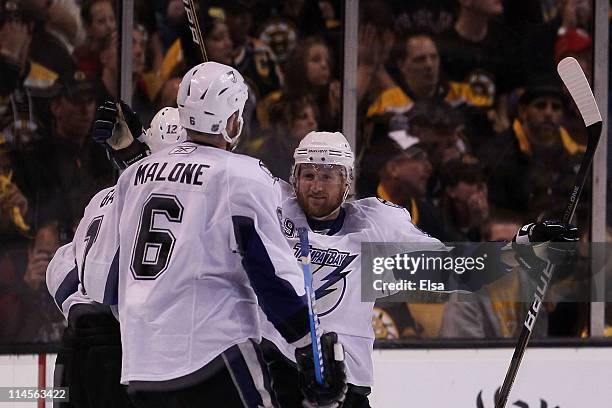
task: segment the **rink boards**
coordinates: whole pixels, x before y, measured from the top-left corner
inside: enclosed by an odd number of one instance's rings
[[[375,386],[371,399],[372,407],[481,408],[494,408],[493,396],[496,389],[501,383],[513,351],[509,348],[494,349],[416,349],[374,350]],[[580,348],[536,348],[528,349],[509,400],[508,407],[535,408],[545,408],[612,407],[612,348],[600,347],[584,347]],[[55,355],[48,355],[44,358],[34,355],[1,355],[0,360],[0,387],[23,386],[51,385]],[[30,408],[43,407],[35,403],[14,403],[0,402],[0,408]],[[47,375],[39,375],[43,370]]]

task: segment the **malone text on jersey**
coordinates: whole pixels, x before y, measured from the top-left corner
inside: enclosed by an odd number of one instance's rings
[[[208,164],[194,163],[190,163],[176,162],[172,168],[168,168],[168,162],[150,162],[139,165],[134,177],[134,185],[143,184],[148,182],[161,181],[167,181],[181,183],[185,184],[202,185],[204,181],[200,180],[205,168],[210,168]]]

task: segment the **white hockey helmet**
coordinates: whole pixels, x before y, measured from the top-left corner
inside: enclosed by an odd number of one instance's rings
[[[339,166],[344,167],[346,175],[345,180],[345,190],[340,205],[345,201],[348,195],[353,178],[354,168],[354,155],[349,143],[342,133],[338,132],[328,132],[312,131],[303,138],[294,152],[294,164],[291,171],[290,178],[291,183],[296,190],[299,173],[299,166],[302,164],[311,164]]]
[[[165,107],[156,113],[151,122],[150,126],[145,133],[143,140],[148,146],[153,154],[170,145],[176,144],[185,141],[186,137],[185,131],[180,124],[179,117],[179,113],[177,108],[169,107]]]
[[[179,86],[177,101],[181,125],[186,129],[190,129],[199,132],[213,134],[221,134],[228,143],[233,144],[237,141],[242,129],[243,123],[242,115],[245,103],[248,98],[248,88],[241,74],[232,67],[215,62],[206,62],[195,66],[184,76]],[[239,129],[236,136],[230,137],[226,132],[227,120],[236,112],[238,112]]]

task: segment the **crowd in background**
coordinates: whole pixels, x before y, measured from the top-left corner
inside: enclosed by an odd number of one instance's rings
[[[361,0],[358,43],[356,152],[358,173],[355,198],[376,196],[407,208],[416,226],[444,242],[509,240],[524,222],[559,217],[567,200],[587,138],[579,114],[555,74],[556,63],[568,55],[577,58],[591,83],[593,46],[591,0]],[[93,143],[89,134],[97,105],[118,97],[118,11],[114,0],[0,0],[0,343],[57,342],[64,321],[45,288],[45,270],[56,248],[70,240],[87,202],[97,191],[113,184],[116,177],[103,148]],[[233,66],[247,79],[250,93],[244,115],[246,126],[236,151],[261,159],[275,176],[288,180],[293,151],[308,131],[341,131],[342,19],[341,0],[221,0],[200,2],[198,12],[208,59]],[[182,74],[201,61],[200,49],[193,44],[182,0],[136,0],[132,36],[133,108],[146,126],[160,107],[176,106],[176,95]],[[514,336],[525,305],[515,301],[516,293],[529,290],[528,279],[515,272],[504,282],[487,288],[468,303],[453,297],[448,302],[415,304],[380,304],[373,323],[378,338],[431,337],[501,338]],[[588,336],[588,303],[549,303],[538,333],[543,336]],[[575,221],[580,226],[588,225],[589,213],[583,207]]]

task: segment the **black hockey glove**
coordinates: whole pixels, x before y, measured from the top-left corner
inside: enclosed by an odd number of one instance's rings
[[[573,225],[556,221],[549,220],[549,221],[527,224],[521,228],[513,239],[512,246],[516,253],[516,259],[522,266],[529,270],[542,267],[546,261],[556,264],[563,264],[569,262],[574,255],[576,250],[576,243],[580,240],[578,229]]]
[[[92,133],[94,141],[107,147],[107,142],[112,136],[114,127],[117,121],[118,112],[114,101],[106,101],[97,108]]]
[[[303,401],[303,406],[308,408],[313,407],[330,407],[328,408],[340,407],[346,396],[347,388],[344,359],[344,354],[341,344],[338,343],[337,334],[333,332],[325,333],[321,336],[321,351],[323,356],[324,374],[324,385],[318,384],[315,379],[313,354],[311,345],[296,349],[295,354],[298,370],[300,390],[305,398]]]
[[[147,156],[149,152],[148,146],[135,138],[142,134],[142,126],[137,114],[132,111],[127,104],[120,102],[120,108],[118,109],[117,104],[112,101],[106,101],[96,109],[97,110],[92,132],[93,139],[105,147],[111,160],[120,170]]]
[[[119,102],[124,119],[130,131],[134,138],[140,137],[144,132],[143,126],[139,117],[137,113],[132,110],[131,107],[124,102],[120,100]]]

